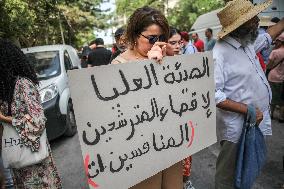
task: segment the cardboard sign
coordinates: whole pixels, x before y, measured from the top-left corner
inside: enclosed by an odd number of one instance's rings
[[[69,72],[71,95],[75,112],[79,138],[90,188],[113,189],[126,189],[163,170],[191,155],[211,145],[216,142],[216,114],[212,54],[208,52],[191,55],[183,55],[165,58],[161,65],[152,60],[96,67],[86,69],[76,70]]]

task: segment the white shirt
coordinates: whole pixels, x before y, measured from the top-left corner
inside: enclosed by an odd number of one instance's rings
[[[271,120],[269,112],[269,106],[272,96],[270,87],[256,55],[261,49],[270,45],[272,40],[269,34],[265,33],[266,34],[259,35],[254,44],[249,45],[246,47],[242,47],[238,41],[231,37],[227,36],[217,42],[213,50],[214,69],[216,89],[215,90],[215,100],[217,104],[228,99],[246,104],[251,104],[259,108],[263,113],[263,119],[259,126],[264,135],[272,135],[271,124]],[[237,113],[222,110],[217,107],[217,128],[219,140],[225,140],[237,143],[240,137],[244,120],[244,115]]]

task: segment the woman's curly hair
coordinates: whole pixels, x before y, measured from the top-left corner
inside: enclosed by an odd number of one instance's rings
[[[20,48],[19,48],[10,41],[6,39],[1,39],[0,37],[0,100],[8,102],[9,104],[12,102],[14,90],[17,78],[19,77],[23,77],[28,79],[34,83],[34,84],[38,84],[38,82],[34,67],[33,66],[28,60],[24,53],[22,52]]]

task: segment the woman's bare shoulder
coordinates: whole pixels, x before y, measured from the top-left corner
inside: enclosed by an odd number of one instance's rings
[[[111,64],[116,64],[125,63],[129,61],[125,58],[125,57],[124,53],[119,55],[113,60],[112,60]]]

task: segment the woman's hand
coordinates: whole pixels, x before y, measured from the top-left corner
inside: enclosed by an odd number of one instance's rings
[[[257,109],[256,107],[256,122],[258,126],[263,119],[263,114],[258,107]]]
[[[2,112],[0,112],[0,121],[4,121],[4,114],[3,116]]]
[[[167,43],[163,42],[156,42],[153,46],[148,52],[147,55],[149,59],[153,59],[157,60],[158,63],[161,63],[162,58],[166,55],[166,47]]]
[[[11,124],[12,122],[12,117],[8,116],[4,116],[0,111],[0,121],[3,122]]]

